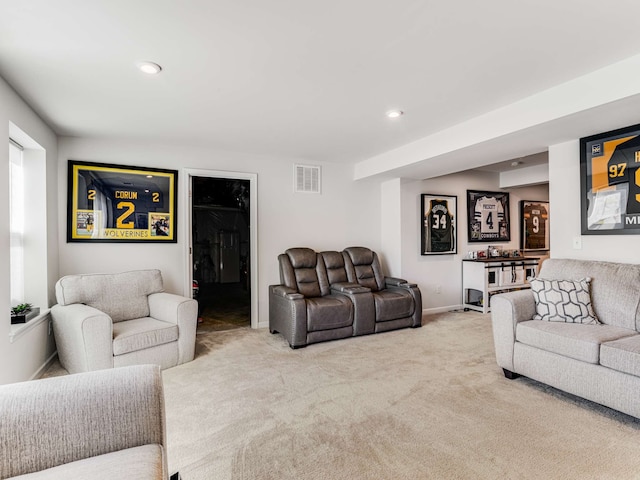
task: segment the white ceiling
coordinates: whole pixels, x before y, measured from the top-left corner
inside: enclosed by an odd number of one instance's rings
[[[636,0],[485,0],[323,0],[0,0],[0,74],[60,136],[121,137],[195,143],[222,149],[320,161],[357,163],[639,53],[640,43],[636,21],[625,20],[640,17],[640,3]],[[158,77],[148,77],[136,70],[136,61],[150,60],[161,64],[164,70]],[[405,111],[405,116],[391,122],[383,114],[394,107]]]

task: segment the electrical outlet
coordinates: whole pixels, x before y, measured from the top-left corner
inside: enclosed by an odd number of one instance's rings
[[[573,249],[578,249],[576,250],[582,249],[582,243],[581,236],[575,236],[573,239]]]
[[[442,292],[442,287],[439,283],[438,285],[436,285],[435,289],[435,293],[437,294],[441,294]]]

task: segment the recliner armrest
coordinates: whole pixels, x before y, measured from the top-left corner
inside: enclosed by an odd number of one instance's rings
[[[353,283],[337,283],[331,285],[331,290],[340,293],[351,294],[366,293],[371,291],[370,288],[366,287]]]
[[[300,294],[295,289],[288,287],[284,285],[276,285],[271,287],[271,293],[278,296],[285,298],[289,300],[304,299],[304,295]]]
[[[391,277],[385,277],[385,285],[388,286],[403,286],[403,284],[407,284],[407,280],[399,278]]]

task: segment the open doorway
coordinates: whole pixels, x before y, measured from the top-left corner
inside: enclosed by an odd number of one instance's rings
[[[251,186],[250,181],[246,179],[200,176],[192,176],[191,228],[192,250],[192,272],[194,295],[199,304],[199,314],[198,332],[226,330],[251,326],[251,229],[250,210]]]

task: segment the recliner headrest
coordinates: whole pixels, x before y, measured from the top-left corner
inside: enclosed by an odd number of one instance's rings
[[[315,251],[308,248],[300,247],[298,248],[291,248],[286,250],[285,253],[289,258],[293,268],[295,269],[300,268],[315,268],[317,264],[317,255]]]
[[[344,258],[340,252],[332,251],[326,251],[322,252],[322,256],[327,269],[344,268],[345,266],[344,262]]]
[[[373,263],[373,251],[365,247],[349,247],[344,250],[349,255],[354,266],[363,265],[369,265]]]

